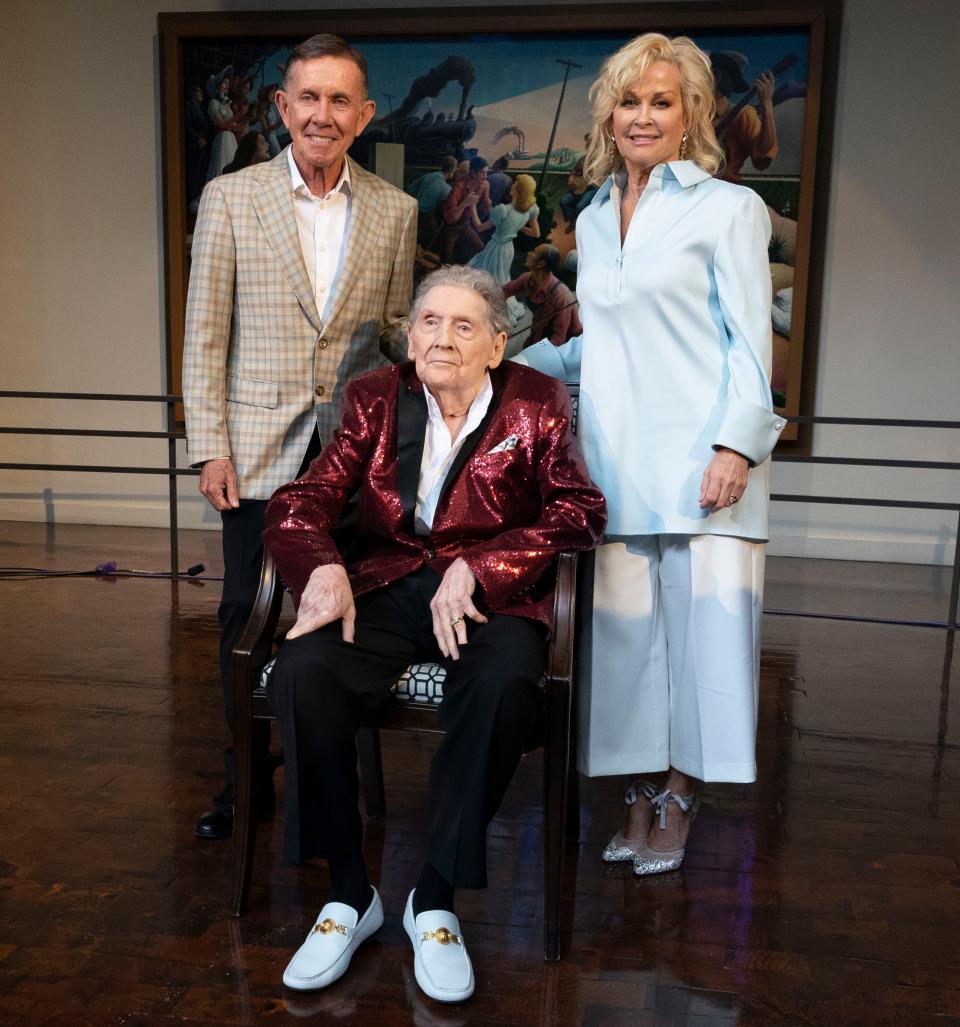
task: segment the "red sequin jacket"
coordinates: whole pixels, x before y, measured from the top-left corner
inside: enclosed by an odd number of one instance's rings
[[[335,562],[345,565],[355,595],[382,587],[428,564],[441,575],[457,557],[463,557],[478,581],[477,607],[552,623],[553,560],[561,551],[590,549],[599,543],[607,519],[604,495],[592,484],[577,442],[570,431],[571,404],[562,384],[530,368],[507,362],[490,372],[494,395],[483,421],[467,438],[445,480],[429,537],[418,537],[414,531],[414,512],[427,419],[426,399],[412,362],[373,371],[353,380],[346,389],[341,427],[302,478],[278,489],[267,506],[263,538],[297,604],[314,567]],[[357,520],[342,554],[331,535],[348,500],[356,494]]]

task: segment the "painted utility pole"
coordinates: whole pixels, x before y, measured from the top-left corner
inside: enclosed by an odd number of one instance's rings
[[[582,68],[582,66],[570,60],[564,59],[557,59],[558,63],[565,66],[565,72],[554,120],[537,186],[537,191],[541,192],[551,154],[558,124],[566,87],[571,68]]]

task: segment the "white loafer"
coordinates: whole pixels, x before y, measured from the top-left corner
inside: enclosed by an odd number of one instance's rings
[[[373,898],[363,917],[358,920],[358,913],[350,906],[337,902],[328,902],[322,909],[313,928],[284,971],[283,982],[288,988],[305,991],[323,988],[337,980],[346,972],[353,954],[359,946],[381,927],[384,919],[382,903],[377,890],[373,888]]]
[[[414,949],[414,971],[417,984],[426,995],[440,1002],[455,1003],[468,999],[474,993],[475,981],[472,965],[460,932],[459,922],[455,914],[442,910],[425,911],[414,917],[413,910],[413,891],[410,892],[402,921]]]

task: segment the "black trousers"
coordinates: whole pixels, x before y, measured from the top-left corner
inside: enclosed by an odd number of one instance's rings
[[[232,665],[232,651],[241,636],[254,604],[260,577],[263,555],[262,536],[267,500],[241,500],[238,509],[221,512],[224,579],[218,618],[220,626],[219,661],[225,715],[232,737],[235,729],[235,712]],[[269,721],[253,720],[253,761],[266,754],[269,745],[270,731]],[[322,448],[315,428],[298,474],[302,474]],[[254,654],[254,665],[260,669],[270,657],[270,647],[268,643]],[[227,751],[227,777],[229,786],[233,784],[232,751]]]
[[[356,729],[390,699],[390,688],[410,663],[435,662],[445,666],[446,676],[439,718],[445,733],[430,768],[427,860],[454,887],[482,888],[486,885],[486,827],[498,808],[524,749],[534,736],[540,705],[539,680],[546,664],[547,636],[544,626],[523,618],[491,614],[486,626],[467,621],[469,641],[456,661],[443,658],[432,632],[429,603],[442,579],[427,566],[392,585],[358,598],[354,644],[343,642],[340,621],[282,645],[270,680],[269,697],[281,723],[286,769],[285,859],[297,861],[314,856],[330,858],[362,851],[362,820],[359,814]]]

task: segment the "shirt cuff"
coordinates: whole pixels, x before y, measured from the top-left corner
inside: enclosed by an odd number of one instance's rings
[[[769,457],[785,425],[784,419],[766,408],[739,398],[732,398],[725,404],[713,448],[726,448],[742,454],[754,466],[760,464]]]
[[[189,464],[189,467],[195,469],[202,468],[205,463],[221,459],[232,460],[232,456],[228,453],[221,453],[214,456],[207,456],[200,459]]]
[[[565,367],[562,359],[554,345],[547,339],[543,339],[538,342],[525,348],[518,354],[511,358],[513,362],[530,367],[557,379],[565,380]]]

